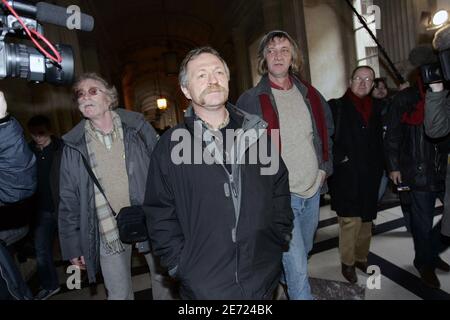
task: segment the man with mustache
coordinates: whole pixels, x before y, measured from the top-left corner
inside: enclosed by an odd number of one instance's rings
[[[157,140],[156,132],[141,114],[118,108],[118,97],[116,89],[96,74],[85,74],[80,77],[73,87],[74,97],[80,111],[85,119],[63,137],[65,143],[60,168],[59,234],[63,258],[69,260],[74,265],[87,270],[89,282],[95,282],[99,265],[103,277],[109,300],[130,300],[134,298],[131,275],[131,263],[132,245],[123,243],[120,239],[115,216],[123,207],[143,205],[145,187],[150,157]],[[156,265],[150,252],[145,255],[151,273],[153,299],[170,299],[169,289],[163,285],[163,276],[156,272]],[[96,178],[104,192],[100,191],[90,174],[89,168]]]
[[[181,281],[180,295],[184,299],[215,299],[256,300],[271,299],[281,273],[281,255],[289,240],[292,227],[292,217],[287,170],[283,162],[272,172],[266,172],[267,166],[258,158],[253,162],[247,160],[253,156],[256,149],[270,150],[265,129],[268,125],[260,117],[248,114],[227,103],[230,74],[227,65],[216,50],[207,47],[191,50],[181,64],[179,78],[181,89],[191,105],[185,113],[185,122],[166,132],[159,141],[152,156],[149,174],[154,179],[148,179],[145,207],[154,253],[160,256],[162,264],[168,268],[170,275]],[[276,151],[269,156],[271,163],[280,159]],[[209,163],[205,157],[210,157],[213,161]]]
[[[279,130],[281,138],[280,142],[281,154],[289,170],[289,180],[291,196],[291,205],[295,215],[293,237],[288,250],[283,256],[284,276],[288,289],[288,295],[290,300],[308,300],[313,299],[308,279],[308,255],[313,246],[314,235],[319,221],[319,213],[320,195],[327,191],[326,178],[332,174],[331,147],[331,136],[333,132],[333,122],[331,112],[324,98],[314,87],[300,78],[301,59],[299,47],[289,34],[280,30],[274,30],[265,35],[261,41],[258,52],[258,71],[262,77],[259,83],[253,88],[245,92],[238,100],[237,106],[248,112],[262,116],[269,124],[269,130]]]

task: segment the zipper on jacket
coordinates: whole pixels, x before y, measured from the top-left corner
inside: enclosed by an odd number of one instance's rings
[[[234,197],[237,198],[238,196],[236,187],[234,181],[231,181],[231,187]]]
[[[236,283],[240,289],[242,293],[243,297],[245,297],[245,291],[241,284],[239,280],[238,272],[239,264],[239,252],[240,252],[239,248],[239,244],[236,243],[236,251],[235,249],[236,254],[236,258],[235,275],[235,279]]]
[[[235,199],[232,199],[233,203],[233,207],[235,207],[235,200],[237,201],[238,196],[236,187],[233,175],[228,173],[228,176],[232,193],[232,197]],[[237,241],[237,229],[238,221],[238,217],[235,213],[235,225],[233,229],[232,230],[232,239],[233,243],[236,243]],[[235,210],[236,212],[236,207]]]

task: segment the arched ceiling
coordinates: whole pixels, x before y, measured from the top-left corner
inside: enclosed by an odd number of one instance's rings
[[[86,7],[88,12],[95,17],[94,38],[102,40],[96,42],[103,68],[107,68],[116,79],[116,83],[121,83],[123,92],[126,97],[126,101],[139,111],[145,111],[150,121],[155,113],[150,111],[156,107],[155,97],[159,97],[159,92],[167,97],[171,103],[183,108],[187,103],[179,89],[176,76],[167,74],[164,56],[168,51],[176,55],[178,64],[190,49],[204,45],[211,45],[220,51],[224,57],[232,66],[234,58],[230,49],[232,41],[232,28],[239,23],[236,19],[236,13],[245,1],[231,0],[169,0],[130,0],[121,2],[116,0],[82,0],[81,4]],[[158,88],[156,79],[160,82]]]

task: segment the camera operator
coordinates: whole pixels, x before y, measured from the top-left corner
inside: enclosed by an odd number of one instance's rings
[[[16,120],[7,114],[7,104],[3,92],[0,91],[0,270],[0,300],[19,299],[32,299],[31,293],[7,249],[7,247],[18,241],[26,235],[28,231],[28,214],[31,210],[27,207],[30,198],[34,193],[36,186],[36,163],[34,155],[28,147],[23,135],[22,129]]]
[[[450,132],[450,95],[449,91],[444,89],[444,85],[442,82],[429,85],[431,90],[427,91],[425,109],[425,120],[424,124],[427,135],[433,138],[436,138],[448,136]],[[446,187],[444,212],[441,224],[441,234],[446,237],[446,243],[448,244],[450,237],[450,171],[447,164]],[[447,150],[443,150],[448,153],[450,150],[450,142],[447,146]]]
[[[388,116],[387,131],[385,141],[385,150],[389,175],[391,179],[398,188],[405,205],[406,199],[409,207],[411,232],[415,251],[414,265],[419,272],[422,282],[426,285],[433,288],[440,288],[440,283],[435,273],[435,269],[450,272],[450,266],[438,256],[444,250],[444,246],[440,240],[438,227],[433,228],[433,223],[435,208],[435,202],[438,194],[444,190],[447,155],[440,151],[442,144],[447,142],[433,140],[426,136],[423,126],[424,118],[425,92],[421,77],[418,76],[417,86],[406,89],[398,93],[393,100]],[[410,61],[415,52],[416,48],[410,53]]]

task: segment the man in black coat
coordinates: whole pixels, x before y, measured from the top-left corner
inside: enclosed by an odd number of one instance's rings
[[[407,190],[400,192],[409,199],[410,223],[411,231],[414,243],[415,253],[414,265],[419,272],[423,283],[433,288],[440,288],[440,283],[435,273],[435,268],[448,272],[450,271],[450,266],[439,257],[439,253],[446,248],[440,240],[440,224],[433,228],[433,223],[436,199],[439,192],[443,192],[445,187],[445,179],[447,164],[447,150],[442,151],[448,144],[448,139],[444,138],[438,139],[431,139],[425,134],[424,121],[425,92],[423,85],[420,81],[417,87],[405,89],[397,94],[394,99],[389,112],[385,145],[389,175],[394,184]]]
[[[350,87],[342,98],[329,101],[335,123],[335,133],[333,143],[334,174],[330,181],[332,209],[337,212],[340,230],[339,237],[339,247],[342,266],[342,274],[351,283],[357,283],[356,267],[366,272],[367,266],[367,258],[370,248],[372,221],[376,219],[378,191],[383,170],[382,126],[381,121],[381,107],[375,103],[370,94],[375,76],[374,70],[366,65],[353,70]]]
[[[256,300],[271,299],[282,272],[282,254],[290,240],[293,223],[287,170],[277,151],[272,149],[265,163],[256,152],[267,154],[269,144],[266,131],[267,123],[258,116],[248,114],[227,103],[228,95],[229,69],[217,51],[208,47],[193,49],[182,62],[180,70],[180,83],[182,91],[191,102],[191,107],[185,112],[185,122],[166,132],[156,147],[151,160],[145,205],[149,230],[154,252],[161,257],[162,265],[168,268],[170,275],[181,281],[180,295],[184,299],[252,299]]]
[[[424,125],[427,135],[432,138],[448,137],[450,133],[450,93],[448,89],[445,89],[443,83],[430,84],[430,90],[426,93],[425,113]],[[449,244],[450,236],[450,163],[447,164],[446,185],[444,211],[442,220],[441,233],[446,240],[445,242]],[[450,153],[450,143],[444,151],[445,152]]]

